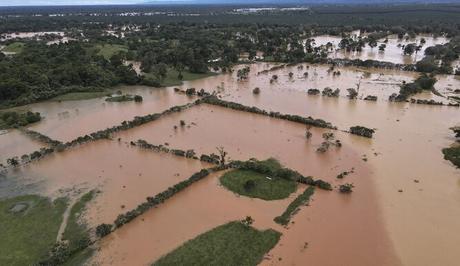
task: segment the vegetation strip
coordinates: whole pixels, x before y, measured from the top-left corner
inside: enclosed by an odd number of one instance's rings
[[[157,152],[169,153],[177,156],[206,162],[218,165],[221,163],[221,156],[213,153],[209,155],[203,154],[199,157],[193,149],[183,150],[170,148],[164,145],[157,145],[151,144],[144,140],[140,139],[135,142],[131,141],[130,145]]]
[[[28,130],[29,133],[40,138],[44,141],[52,141],[49,143],[55,143],[56,145],[49,148],[42,148],[29,154],[21,155],[21,162],[25,164],[35,160],[40,159],[47,155],[54,153],[56,151],[60,152],[72,147],[86,143],[102,139],[109,139],[111,134],[117,132],[130,129],[158,119],[168,114],[180,112],[193,106],[200,102],[197,101],[183,105],[174,106],[160,113],[149,114],[144,116],[137,116],[132,120],[128,121],[124,121],[119,125],[115,126],[79,137],[69,142],[63,143],[59,143],[40,133]],[[9,165],[15,167],[20,165],[20,160],[15,157],[8,159]]]
[[[330,123],[325,121],[321,119],[315,119],[311,117],[304,117],[296,115],[282,114],[278,112],[268,111],[263,110],[253,106],[253,107],[246,106],[238,103],[222,100],[214,95],[203,97],[200,101],[199,99],[200,103],[205,103],[220,106],[231,109],[236,110],[258,114],[271,117],[290,121],[303,124],[305,125],[309,125],[323,128],[327,128],[336,130],[337,128]]]
[[[277,243],[280,239],[281,233],[271,229],[260,231],[244,223],[235,221],[219,226],[188,241],[170,253],[161,258],[153,264],[154,266],[171,265],[245,265],[258,265],[263,259],[264,255],[270,251]]]
[[[285,210],[281,216],[278,216],[273,220],[277,223],[283,225],[287,225],[289,222],[292,216],[298,211],[300,206],[305,204],[307,203],[314,192],[314,187],[310,186],[300,195],[292,202],[289,205],[286,210]]]
[[[51,146],[54,147],[61,145],[62,143],[61,141],[55,140],[39,132],[32,130],[24,128],[19,128],[19,130],[25,134],[33,139],[37,140],[43,143]]]

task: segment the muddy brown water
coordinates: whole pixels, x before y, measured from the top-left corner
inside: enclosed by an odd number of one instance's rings
[[[14,177],[31,186],[36,185],[36,192],[52,197],[68,194],[79,196],[85,192],[94,189],[100,191],[90,205],[87,211],[87,221],[92,229],[101,223],[112,223],[118,215],[134,208],[139,204],[145,201],[147,196],[152,196],[185,179],[201,169],[209,167],[209,164],[177,157],[166,154],[160,154],[131,147],[127,144],[115,141],[107,141],[103,140],[55,154],[21,168],[14,172]]]
[[[248,81],[238,82],[234,73],[184,83],[183,88],[193,87],[210,91],[219,90],[224,99],[275,111],[325,119],[343,129],[357,124],[377,129],[373,140],[336,132],[337,137],[345,144],[341,150],[332,149],[322,156],[316,153],[323,129],[312,129],[313,138],[309,143],[304,139],[305,127],[293,123],[207,105],[203,105],[118,134],[122,141],[99,141],[53,155],[12,173],[16,181],[44,195],[55,195],[72,189],[85,191],[96,186],[102,191],[88,210],[86,218],[92,226],[102,222],[112,222],[116,215],[132,208],[150,196],[187,177],[204,166],[199,162],[127,147],[124,142],[141,138],[155,144],[167,142],[174,148],[193,148],[200,153],[216,152],[216,146],[224,146],[232,159],[265,158],[273,156],[286,165],[303,173],[330,181],[335,185],[341,182],[352,182],[357,186],[351,195],[342,195],[336,192],[317,192],[311,206],[303,208],[293,219],[294,223],[285,229],[273,223],[272,219],[283,211],[289,201],[272,202],[268,205],[235,195],[218,186],[217,175],[195,184],[157,209],[152,210],[122,228],[104,241],[94,261],[120,263],[146,264],[177,247],[184,241],[230,220],[241,219],[249,212],[256,220],[255,226],[259,228],[273,228],[283,233],[281,240],[262,264],[301,265],[310,260],[319,265],[335,265],[339,259],[346,265],[455,265],[460,258],[455,248],[460,245],[460,236],[453,234],[458,226],[460,195],[460,171],[442,158],[441,149],[452,144],[455,140],[447,128],[460,124],[459,108],[391,103],[386,100],[390,94],[399,90],[399,85],[403,80],[412,81],[417,73],[386,70],[369,70],[357,68],[340,68],[341,75],[335,77],[327,73],[328,66],[305,65],[303,70],[291,67],[258,76],[254,74],[273,65],[262,63],[252,66]],[[144,104],[125,103],[110,105],[99,99],[74,102],[32,104],[33,111],[41,111],[47,119],[31,128],[60,140],[67,140],[108,127],[135,116],[161,111],[171,106],[194,100],[181,95],[176,95],[171,88],[156,90],[143,87],[125,88],[133,94],[143,94]],[[438,76],[437,90],[446,95],[460,86],[458,76]],[[343,89],[338,99],[306,95],[308,88],[322,89],[327,86]],[[355,86],[361,80],[359,98],[370,94],[379,96],[379,101],[347,100],[346,89]],[[355,166],[355,173],[339,182],[334,176]],[[255,97],[252,93],[253,87],[261,87],[261,93]],[[416,97],[439,99],[429,93]],[[183,119],[188,126],[174,130]],[[278,81],[270,84],[272,74],[279,75]],[[166,179],[156,178],[158,173],[163,173]],[[310,74],[305,80],[302,76],[305,70]],[[295,74],[292,80],[287,75],[291,71]]]
[[[182,105],[189,102],[189,98],[175,94],[172,88],[161,88],[157,89],[143,86],[122,86],[118,88],[124,93],[141,95],[144,99],[143,103],[127,102],[107,102],[102,98],[78,101],[46,102],[29,105],[28,108],[35,112],[39,112],[45,117],[43,121],[30,128],[53,138],[62,141],[70,141],[80,136],[120,124],[123,120],[131,120],[136,116],[140,116],[148,114],[161,112],[173,106]]]
[[[0,163],[6,165],[7,159],[14,157],[19,157],[25,154],[29,154],[46,146],[41,143],[37,141],[31,139],[27,136],[17,130],[11,129],[12,130],[7,130],[0,133]]]
[[[452,233],[455,229],[460,213],[458,206],[460,198],[460,171],[442,157],[441,149],[452,144],[455,140],[447,128],[460,124],[459,108],[442,106],[413,105],[402,103],[392,103],[382,100],[376,102],[350,101],[342,96],[338,99],[332,99],[319,96],[314,97],[306,95],[304,87],[311,87],[307,81],[290,87],[287,73],[296,67],[294,67],[279,71],[279,84],[269,85],[268,78],[259,82],[260,77],[251,77],[248,81],[237,83],[232,75],[222,79],[224,85],[223,98],[242,103],[280,112],[303,115],[311,115],[316,118],[322,118],[344,129],[354,125],[362,125],[377,129],[374,139],[364,146],[359,140],[350,142],[357,153],[365,154],[372,169],[370,176],[375,183],[376,193],[382,211],[381,216],[386,229],[402,263],[406,265],[429,265],[435,264],[454,265],[460,258],[453,248],[460,243],[460,237]],[[438,76],[437,90],[457,88],[460,84],[458,77],[448,76]],[[352,85],[356,79],[347,79],[336,83],[336,87]],[[212,88],[221,82],[209,78],[202,86]],[[387,90],[397,90],[397,86],[383,85],[381,95],[388,95]],[[368,84],[360,87],[370,91],[377,89],[380,85]],[[260,95],[254,96],[251,90],[258,85],[261,89]],[[399,76],[412,76],[416,73],[401,72]],[[186,86],[201,87],[196,83],[187,83]],[[268,66],[255,66],[255,71]],[[431,252],[420,252],[424,250]]]
[[[316,211],[310,213],[310,208],[301,209],[305,214],[294,217],[294,224],[290,225],[288,230],[277,227],[284,235],[280,244],[272,251],[266,263],[276,263],[279,257],[294,264],[300,265],[307,260],[314,261],[318,265],[333,263],[332,257],[341,257],[343,261],[355,265],[367,265],[379,262],[398,263],[381,221],[373,186],[368,167],[361,159],[361,154],[357,154],[352,147],[346,145],[340,149],[332,148],[325,154],[319,154],[315,151],[322,141],[321,134],[329,131],[322,129],[312,129],[313,139],[305,140],[305,127],[295,123],[283,121],[209,105],[201,105],[179,114],[174,114],[144,126],[118,134],[124,141],[142,139],[158,144],[168,142],[171,146],[183,149],[192,147],[199,153],[207,153],[216,152],[216,147],[221,146],[227,151],[232,159],[245,160],[251,158],[267,158],[272,156],[288,167],[295,169],[306,175],[310,175],[332,182],[335,186],[346,181],[337,181],[336,177],[339,173],[355,168],[355,173],[346,182],[356,182],[357,192],[350,197],[346,195],[339,195],[337,191],[326,193],[318,192],[312,205],[318,204]],[[318,250],[328,250],[331,257],[324,256],[314,252],[303,252],[302,247],[307,241]],[[362,142],[362,145],[369,146],[369,140],[336,132],[337,138],[348,143],[352,138]],[[174,130],[174,125],[178,125],[179,120],[184,120],[188,126]],[[219,225],[203,219],[209,229]],[[130,242],[126,239],[120,239],[107,246],[117,246],[119,242]],[[112,252],[106,252],[102,247],[102,257],[112,257]],[[302,231],[301,236],[290,237],[296,229]],[[324,222],[326,212],[332,218],[330,223]],[[193,215],[188,220],[201,220],[200,215]],[[191,230],[185,224],[178,233]],[[215,206],[210,203],[209,212],[213,214]],[[346,244],[352,235],[354,246]],[[320,231],[328,235],[331,231],[331,238],[315,232]],[[222,204],[230,208],[236,208],[232,203]],[[270,213],[272,219],[281,213],[279,212]],[[190,193],[194,192],[194,187],[190,187]],[[363,210],[367,210],[363,215],[359,215]],[[217,193],[212,200],[219,198]],[[164,208],[169,208],[167,203]],[[151,257],[152,260],[159,257]]]

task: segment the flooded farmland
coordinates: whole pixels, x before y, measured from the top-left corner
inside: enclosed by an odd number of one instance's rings
[[[191,100],[187,97],[178,95],[174,93],[172,88],[164,89],[155,89],[139,86],[125,86],[118,89],[124,94],[134,94],[142,96],[144,100],[142,104],[132,102],[106,102],[103,97],[94,99],[74,101],[49,102],[33,104],[27,107],[33,111],[41,113],[46,119],[30,128],[60,141],[70,141],[78,137],[110,127],[117,125],[126,120],[131,120],[136,116],[142,116],[147,114],[158,113],[163,111],[173,106],[186,104]]]
[[[413,64],[422,59],[424,56],[425,49],[428,47],[446,43],[450,40],[442,36],[423,35],[412,38],[404,38],[400,39],[395,35],[391,35],[386,38],[381,39],[377,41],[377,47],[370,47],[367,45],[360,51],[347,51],[339,48],[339,44],[342,38],[338,36],[324,35],[312,37],[311,39],[314,39],[314,46],[318,46],[327,45],[328,43],[332,44],[332,51],[330,51],[328,57],[333,58],[341,58],[352,59],[385,61],[397,64]],[[421,49],[412,55],[404,55],[403,50],[404,45],[411,44],[422,45]],[[380,51],[378,46],[384,43],[386,47],[384,51]],[[352,33],[352,38],[357,39],[359,35],[356,32]],[[424,44],[422,41],[423,38]]]
[[[41,148],[46,146],[41,143],[37,141],[32,140],[18,130],[5,130],[4,132],[0,132],[0,147],[1,151],[0,156],[0,163],[6,165],[7,159],[14,157],[19,157],[24,154],[28,154]]]
[[[453,248],[460,244],[460,237],[452,233],[458,225],[460,193],[459,170],[443,159],[441,149],[450,145],[455,141],[447,128],[460,124],[460,108],[388,102],[388,96],[397,92],[402,81],[410,82],[417,77],[417,73],[388,70],[376,70],[347,67],[334,69],[342,72],[339,76],[328,73],[329,66],[302,64],[264,73],[257,73],[271,68],[273,64],[260,63],[251,65],[251,74],[246,81],[238,81],[235,74],[224,74],[184,83],[180,88],[195,88],[218,92],[222,99],[273,111],[323,119],[340,128],[333,133],[344,145],[340,148],[333,147],[323,154],[316,152],[327,129],[311,128],[313,138],[305,139],[305,125],[205,104],[163,117],[156,121],[115,134],[112,139],[89,143],[54,154],[7,174],[7,179],[12,179],[34,192],[53,197],[73,191],[78,194],[92,189],[101,191],[85,212],[85,219],[93,228],[101,223],[110,223],[121,213],[134,208],[148,196],[154,195],[210,165],[198,161],[131,147],[128,142],[143,139],[150,143],[184,150],[193,149],[199,154],[217,153],[216,147],[223,147],[230,159],[237,160],[276,158],[285,166],[332,183],[335,188],[344,182],[335,177],[340,173],[353,168],[354,172],[344,180],[355,185],[354,193],[349,195],[317,190],[309,206],[303,207],[286,228],[273,222],[300,190],[284,200],[269,202],[235,195],[219,185],[219,173],[213,174],[182,192],[161,206],[150,210],[101,241],[91,263],[121,265],[130,262],[136,265],[144,265],[154,261],[188,240],[221,224],[250,215],[255,219],[254,227],[261,229],[274,228],[283,234],[277,246],[266,255],[261,265],[302,265],[306,260],[318,265],[334,265],[338,256],[345,265],[451,265],[460,258]],[[196,99],[174,92],[174,88],[154,89],[143,87],[123,87],[121,91],[144,96],[143,103],[108,103],[101,99],[61,102],[48,102],[31,105],[30,110],[41,112],[45,119],[30,128],[63,142],[120,123],[136,116],[160,112],[172,106],[188,103]],[[458,76],[437,76],[436,90],[446,97],[460,86]],[[340,131],[356,125],[377,129],[372,140]],[[336,98],[307,94],[308,89],[340,88],[340,95]],[[413,97],[432,99],[448,102],[446,98],[428,92]],[[358,100],[347,99],[347,88],[358,88]],[[14,153],[23,153],[40,147],[30,146],[18,151],[7,147],[9,137],[2,144]],[[377,102],[362,100],[368,95],[378,96]],[[260,95],[252,94],[255,87],[260,87]],[[277,81],[270,83],[273,75],[278,75]],[[419,250],[432,250],[421,254]]]
[[[175,157],[171,155],[159,154],[133,148],[128,144],[115,141],[101,141],[70,150],[52,155],[37,162],[23,167],[13,172],[9,178],[13,178],[24,184],[40,194],[55,198],[64,195],[78,196],[90,190],[100,191],[89,207],[86,220],[92,227],[105,223],[111,222],[126,209],[131,209],[144,201],[147,196],[151,196],[188,177],[202,168],[210,167],[208,164]]]

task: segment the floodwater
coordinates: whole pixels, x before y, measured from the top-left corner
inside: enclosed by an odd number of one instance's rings
[[[323,35],[314,37],[315,41],[315,46],[325,45],[330,42],[333,48],[329,55],[330,58],[338,58],[355,59],[385,61],[400,64],[412,64],[420,60],[424,57],[424,50],[428,47],[440,44],[444,44],[450,41],[446,38],[441,36],[437,37],[430,35],[420,35],[412,39],[398,39],[396,35],[392,35],[388,36],[388,42],[384,43],[385,38],[379,40],[377,47],[372,48],[367,45],[363,48],[361,52],[348,52],[339,48],[338,46],[342,38],[340,36]],[[404,55],[403,52],[402,46],[412,43],[419,45],[422,38],[426,41],[423,45],[420,51],[411,55]],[[378,47],[382,44],[386,45],[385,51],[379,51]]]
[[[311,115],[316,118],[322,118],[344,129],[354,125],[361,125],[377,129],[375,136],[367,145],[354,141],[350,143],[357,152],[366,156],[371,172],[369,176],[374,182],[383,221],[397,253],[403,265],[455,265],[460,258],[460,254],[453,248],[460,245],[460,236],[451,233],[456,230],[460,216],[458,205],[460,201],[460,170],[455,168],[451,163],[443,159],[441,149],[450,146],[455,140],[448,128],[460,124],[460,109],[455,107],[418,105],[402,103],[391,103],[384,100],[373,102],[358,100],[349,100],[343,97],[337,99],[306,95],[305,89],[309,87],[308,82],[298,85],[287,86],[289,67],[282,74],[278,73],[281,80],[276,84],[271,85],[262,77],[250,77],[248,81],[238,83],[230,76],[223,77],[219,80],[210,78],[204,81],[188,83],[184,86],[200,88],[213,88],[224,82],[223,98],[242,103],[280,112],[303,115]],[[442,91],[443,87],[458,88],[460,84],[457,77],[449,76],[440,76],[436,88]],[[354,80],[337,81],[337,86],[350,86]],[[365,90],[374,90],[378,85],[369,84],[360,86]],[[257,86],[261,88],[261,93],[256,96],[252,94],[252,89]],[[401,75],[413,75],[414,73],[401,72]],[[382,86],[382,94],[388,94]],[[254,68],[265,68],[263,64]],[[387,86],[390,91],[392,86]]]
[[[33,140],[19,131],[11,129],[12,130],[0,131],[0,163],[6,165],[7,159],[14,157],[20,157],[25,154],[29,154],[40,149],[41,148],[46,146],[37,141]]]
[[[118,215],[134,208],[139,204],[145,201],[147,196],[152,196],[189,177],[194,173],[211,165],[166,154],[156,153],[129,146],[129,144],[116,141],[102,140],[52,155],[21,168],[10,174],[10,178],[14,178],[27,187],[33,187],[36,192],[53,198],[67,194],[79,196],[87,191],[95,189],[101,191],[97,195],[96,199],[91,202],[87,211],[86,220],[92,229],[102,223],[112,223]]]
[[[171,198],[164,204],[143,214],[128,224],[122,227],[104,239],[100,244],[100,248],[90,263],[98,265],[148,265],[179,246],[186,241],[227,222],[242,219],[249,215],[255,220],[254,226],[262,230],[272,228],[283,230],[280,226],[273,222],[273,218],[283,212],[289,203],[303,189],[299,189],[285,200],[273,201],[266,201],[244,197],[238,197],[231,192],[220,186],[218,178],[221,173],[214,173]]]
[[[448,128],[460,124],[460,108],[387,102],[388,96],[398,91],[402,81],[411,81],[417,77],[417,73],[347,67],[334,69],[342,73],[338,76],[328,72],[329,66],[303,64],[303,70],[295,66],[259,75],[255,74],[274,65],[261,63],[251,65],[251,75],[247,81],[237,81],[236,72],[183,83],[183,87],[218,91],[224,99],[279,112],[325,119],[342,129],[360,125],[377,129],[373,139],[367,139],[337,131],[336,136],[345,145],[340,149],[332,148],[323,155],[315,152],[321,141],[321,134],[329,130],[312,128],[313,138],[308,141],[304,137],[305,127],[294,123],[203,104],[179,113],[175,113],[139,127],[116,134],[122,141],[99,141],[54,154],[10,173],[0,180],[0,195],[9,194],[8,184],[13,181],[36,193],[53,196],[72,191],[80,193],[96,188],[102,191],[90,206],[86,218],[92,227],[104,222],[112,222],[118,214],[134,208],[148,196],[154,195],[208,165],[195,161],[127,146],[126,141],[144,139],[154,144],[168,143],[172,148],[195,149],[199,154],[217,152],[216,147],[223,146],[231,159],[242,159],[275,157],[285,165],[302,173],[329,181],[335,185],[348,182],[356,184],[351,196],[317,190],[310,205],[296,214],[288,228],[279,227],[271,220],[284,210],[290,200],[267,202],[236,196],[218,185],[217,175],[210,176],[177,195],[163,205],[144,214],[103,240],[94,261],[115,264],[148,264],[186,241],[222,223],[252,215],[258,228],[273,228],[283,233],[280,243],[268,254],[262,265],[303,265],[307,261],[319,265],[375,265],[456,265],[460,258],[456,248],[460,245],[460,235],[455,234],[460,216],[460,170],[444,159],[441,150],[456,141]],[[120,88],[125,92],[142,95],[144,103],[106,103],[103,99],[63,102],[49,102],[30,105],[30,110],[41,112],[45,119],[30,128],[59,140],[65,141],[118,124],[137,115],[160,112],[172,106],[189,102],[195,99],[173,93],[173,88],[155,89],[140,86]],[[460,78],[449,75],[437,76],[436,89],[445,96],[453,95],[454,90],[460,88]],[[328,87],[342,89],[339,98],[306,95],[309,88],[321,89]],[[357,101],[346,98],[348,88],[357,88],[359,83],[359,95]],[[431,93],[424,93],[413,97],[448,101]],[[334,178],[340,173],[354,167],[356,172],[340,180]],[[377,103],[360,100],[368,95],[377,95]],[[262,93],[253,96],[252,89],[259,86]],[[269,84],[273,74],[279,75],[278,81]],[[0,145],[9,144],[9,138],[4,141],[0,135]],[[178,126],[181,119],[187,123],[185,127]],[[289,78],[288,72],[294,72],[293,78]]]
[[[78,137],[100,130],[117,125],[126,120],[132,120],[135,116],[139,116],[161,112],[173,106],[186,104],[191,100],[183,95],[178,95],[174,93],[172,88],[154,88],[142,86],[122,86],[116,89],[120,90],[125,94],[135,94],[143,96],[143,103],[127,102],[107,102],[102,98],[77,101],[45,102],[34,104],[27,106],[31,111],[40,112],[44,119],[40,122],[30,127],[30,129],[37,131],[57,140],[64,141],[70,141]]]
[[[305,127],[299,124],[246,113],[209,105],[200,105],[178,114],[173,114],[149,124],[117,134],[124,141],[143,139],[154,144],[168,143],[173,147],[184,149],[192,148],[200,154],[216,152],[216,147],[223,147],[231,159],[245,160],[252,158],[266,159],[273,156],[286,166],[297,170],[305,175],[309,175],[329,181],[336,185],[345,182],[353,182],[358,187],[352,196],[340,195],[337,191],[329,192],[318,192],[313,204],[318,204],[319,211],[310,212],[310,208],[304,208],[301,212],[306,214],[294,219],[295,224],[290,225],[289,229],[277,228],[286,235],[282,239],[282,245],[275,247],[270,263],[276,263],[278,256],[299,266],[305,261],[314,261],[316,265],[327,265],[332,258],[340,257],[345,264],[362,265],[376,264],[382,262],[389,264],[399,264],[379,218],[379,212],[368,167],[361,159],[361,154],[356,153],[351,146],[346,145],[340,149],[334,147],[324,154],[315,152],[322,141],[321,135],[329,130],[312,128],[313,138],[307,141],[305,137]],[[370,146],[369,140],[336,131],[337,138],[346,143],[353,139],[365,146]],[[305,241],[320,249],[327,250],[330,257],[301,251]],[[335,177],[342,172],[355,168],[354,177],[340,182]],[[300,237],[289,237],[294,227],[303,232]],[[178,124],[179,120],[184,120],[188,126],[176,130],[172,127]],[[313,232],[332,232],[330,238]],[[198,215],[190,216],[188,220],[203,219]],[[353,236],[354,246],[347,244],[350,236]],[[113,244],[106,244],[116,246],[118,242],[130,242],[125,239],[121,239]],[[102,251],[105,257],[112,257],[112,252],[107,254]],[[328,223],[323,220],[337,216]],[[230,203],[222,205],[239,208]],[[271,219],[280,214],[271,213]],[[216,212],[210,204],[211,213]],[[221,197],[216,194],[213,201]],[[363,210],[367,210],[363,215],[359,215]],[[193,193],[194,187],[188,190]],[[213,224],[213,228],[219,224]]]

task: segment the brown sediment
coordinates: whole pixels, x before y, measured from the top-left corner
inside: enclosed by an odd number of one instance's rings
[[[122,132],[116,135],[126,141],[144,139],[148,141],[165,142],[182,149],[192,148],[201,153],[215,152],[216,147],[221,146],[228,152],[231,159],[244,160],[254,157],[260,159],[274,157],[280,160],[285,166],[296,170],[305,175],[311,175],[332,182],[334,186],[340,183],[335,177],[342,171],[355,168],[355,174],[345,181],[355,183],[357,190],[351,195],[339,195],[337,191],[325,193],[321,192],[313,197],[312,205],[318,204],[311,213],[309,208],[304,208],[294,217],[295,224],[289,226],[289,230],[279,229],[287,235],[281,239],[283,244],[275,247],[272,254],[290,257],[293,263],[301,265],[305,255],[298,245],[299,237],[290,237],[290,232],[297,229],[297,233],[306,237],[311,244],[316,243],[317,248],[328,251],[332,258],[343,257],[345,261],[358,265],[364,265],[385,261],[394,264],[398,263],[387,236],[379,213],[379,209],[373,189],[373,182],[369,175],[369,170],[359,155],[347,144],[340,149],[332,148],[324,154],[317,154],[316,149],[322,141],[321,134],[329,130],[312,128],[313,137],[308,141],[305,137],[305,127],[295,123],[204,104],[178,114],[174,114],[151,123],[128,131]],[[348,143],[349,139],[363,139],[338,132],[336,138]],[[310,254],[309,259],[319,263],[328,261],[321,258],[323,253]],[[183,119],[190,126],[174,130],[173,126]],[[271,220],[281,214],[282,210],[272,214]],[[198,219],[199,214],[194,213],[189,219]],[[106,254],[103,247],[103,253],[105,257],[114,255],[110,252]],[[365,145],[369,145],[370,140],[360,140]],[[187,190],[194,194],[194,186]],[[309,237],[309,232],[320,232]],[[214,201],[220,196],[212,196]],[[167,203],[163,208],[169,208]],[[368,230],[363,230],[363,225]],[[329,234],[328,230],[334,233]]]
[[[19,131],[15,129],[11,129],[4,134],[0,134],[0,163],[5,164],[8,158],[11,158],[16,156],[20,158],[23,154],[28,154],[41,148],[46,146],[39,142],[40,141],[33,140],[29,138],[25,135]]]
[[[145,201],[146,197],[164,190],[170,186],[189,177],[192,173],[209,166],[209,164],[165,154],[157,154],[131,147],[127,144],[114,141],[103,140],[52,155],[39,161],[21,168],[15,174],[19,180],[40,184],[39,193],[46,195],[53,196],[71,189],[85,191],[96,189],[101,191],[88,206],[86,218],[91,228],[103,223],[112,223],[119,214],[134,208],[139,204]]]
[[[87,100],[55,102],[46,102],[29,105],[28,108],[35,112],[39,112],[46,118],[42,121],[32,126],[31,129],[37,131],[57,140],[64,141],[70,141],[78,137],[119,124],[125,120],[131,120],[136,116],[140,116],[163,111],[173,106],[186,104],[192,100],[190,98],[178,95],[174,93],[172,88],[154,88],[142,86],[122,86],[116,89],[118,89],[125,93],[140,95],[144,98],[142,103],[127,102],[117,103],[110,103],[101,98]]]

